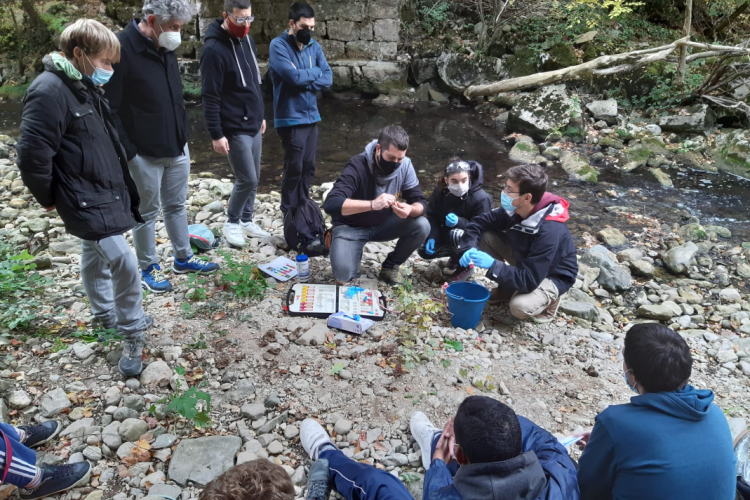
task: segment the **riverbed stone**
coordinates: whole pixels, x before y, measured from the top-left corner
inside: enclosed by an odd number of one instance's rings
[[[248,418],[254,421],[265,415],[266,409],[263,404],[246,404],[241,407],[241,413],[243,417]]]
[[[158,360],[158,361],[153,362],[146,367],[141,374],[140,379],[140,383],[145,386],[165,387],[169,385],[173,375],[172,370],[165,361]]]
[[[619,229],[613,228],[605,228],[597,233],[597,237],[606,244],[612,247],[624,246],[628,244],[628,240],[622,233]]]
[[[517,104],[510,110],[507,125],[508,133],[520,133],[532,136],[535,140],[543,141],[554,131],[560,131],[565,135],[579,137],[583,137],[582,111],[579,102],[571,99],[566,90],[565,85],[550,85],[534,92],[520,97]]]
[[[640,305],[637,311],[637,316],[642,318],[665,321],[669,320],[675,316],[674,312],[671,307],[655,304]]]
[[[650,278],[655,277],[655,266],[651,263],[647,261],[643,260],[637,260],[629,264],[634,275]]]
[[[698,251],[698,246],[691,241],[683,245],[678,246],[666,252],[662,257],[663,262],[668,269],[674,273],[679,274],[686,273],[689,269],[690,263],[695,255]]]
[[[652,168],[648,170],[653,176],[663,187],[667,187],[669,188],[674,187],[673,183],[669,175],[659,168]]]
[[[63,389],[58,388],[49,392],[42,397],[40,401],[43,416],[49,418],[54,416],[71,407],[71,403]]]
[[[325,343],[326,335],[329,331],[327,325],[321,322],[316,324],[295,341],[299,345],[307,346],[311,345],[316,346],[321,346]]]
[[[596,305],[588,302],[572,301],[563,300],[560,304],[560,311],[569,315],[591,321],[597,321],[599,318],[599,311]]]
[[[571,178],[578,181],[596,183],[598,180],[598,172],[591,166],[590,166],[588,158],[584,155],[566,150],[562,152],[561,159],[561,165]]]
[[[443,52],[438,58],[436,62],[438,74],[447,87],[457,94],[463,93],[469,86],[487,83],[504,79],[507,75],[501,60],[493,57],[486,57],[479,61],[464,54],[448,52]]]
[[[142,420],[132,418],[128,418],[121,423],[118,430],[119,435],[127,442],[135,442],[144,434],[148,431],[148,423]]]
[[[698,104],[687,108],[687,114],[662,116],[660,119],[659,124],[662,130],[670,132],[699,134],[710,129],[714,126],[716,118],[712,109],[706,104]]]
[[[611,99],[607,100],[593,101],[587,104],[586,103],[586,108],[596,120],[602,120],[606,122],[610,125],[613,125],[617,123],[618,106],[616,99]]]
[[[237,436],[210,436],[194,439],[183,439],[175,450],[170,461],[168,476],[171,480],[182,486],[186,486],[188,480],[202,487],[234,466],[234,460],[242,445],[242,439]]]
[[[510,160],[517,162],[526,164],[535,163],[536,159],[539,154],[539,149],[537,145],[532,142],[523,141],[515,144],[509,153]]]

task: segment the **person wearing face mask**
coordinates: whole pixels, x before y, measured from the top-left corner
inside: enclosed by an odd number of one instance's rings
[[[139,193],[131,177],[112,113],[100,87],[112,76],[112,66],[120,58],[120,44],[113,33],[97,21],[81,19],[69,26],[60,36],[61,53],[54,52],[43,58],[45,70],[33,83],[26,94],[17,150],[22,179],[36,199],[48,211],[57,210],[68,232],[82,239],[81,276],[91,309],[99,326],[104,329],[115,329],[125,338],[119,368],[124,376],[140,374],[145,329],[154,322],[144,314],[137,262],[123,234],[143,220],[139,213]]]
[[[224,227],[224,238],[233,246],[242,247],[246,245],[245,235],[258,238],[271,235],[253,222],[254,204],[260,173],[260,163],[262,147],[262,136],[265,132],[266,122],[264,118],[265,111],[255,42],[248,34],[253,18],[250,0],[225,0],[223,18],[215,20],[206,30],[205,42],[200,55],[202,83],[201,91],[205,121],[213,142],[213,151],[227,156],[236,180],[228,206],[228,220]]]
[[[195,12],[189,0],[146,0],[142,10],[144,18],[131,21],[117,36],[122,46],[121,61],[114,66],[115,73],[104,89],[113,109],[118,132],[126,152],[130,170],[141,197],[140,212],[146,222],[133,228],[133,242],[141,271],[141,285],[155,294],[173,290],[162,269],[156,247],[155,225],[161,211],[173,252],[174,259],[172,269],[176,273],[211,273],[219,269],[219,265],[200,259],[193,255],[190,244],[186,207],[187,190],[190,170],[190,155],[187,143],[188,127],[180,72],[175,51],[181,43],[180,29],[191,20]]]
[[[332,71],[326,60],[321,47],[313,38],[315,26],[314,12],[311,6],[304,2],[295,2],[290,6],[288,29],[271,41],[269,49],[269,70],[273,88],[274,125],[281,139],[285,153],[283,178],[281,189],[281,210],[284,215],[298,207],[302,198],[309,198],[309,192],[315,173],[315,161],[318,139],[318,123],[321,119],[317,105],[317,92],[332,86]]]
[[[333,224],[330,247],[330,259],[333,272],[338,282],[345,283],[359,277],[359,270],[364,248],[367,243],[398,240],[396,246],[383,263],[378,277],[389,285],[401,283],[399,268],[424,241],[430,230],[430,223],[424,216],[426,202],[413,166],[406,153],[410,139],[404,129],[398,126],[391,125],[384,128],[377,139],[368,144],[363,153],[351,158],[324,202],[323,209],[332,216]]]
[[[623,350],[623,379],[620,384],[632,391],[630,403],[610,406],[598,415],[592,431],[581,434],[583,453],[579,462],[578,480],[582,500],[660,500],[665,499],[696,500],[734,500],[737,484],[731,432],[721,408],[714,403],[714,393],[706,389],[697,389],[689,384],[693,361],[688,343],[677,333],[658,322],[634,325],[626,334]]]
[[[473,268],[460,266],[458,262],[460,255],[452,244],[450,238],[450,230],[455,229],[463,229],[476,217],[492,210],[494,200],[483,188],[483,168],[479,163],[472,161],[466,162],[458,158],[452,158],[438,179],[437,185],[429,200],[426,215],[431,227],[427,241],[417,250],[421,258],[428,260],[449,256],[448,269],[455,269],[454,273],[446,279],[447,282],[464,281],[473,274]]]
[[[487,277],[499,285],[491,291],[489,303],[508,302],[512,314],[519,319],[533,318],[540,323],[550,323],[556,315],[561,296],[574,285],[578,272],[576,250],[572,236],[565,223],[569,217],[567,200],[546,192],[548,177],[541,166],[529,164],[512,167],[506,173],[506,186],[501,197],[501,207],[476,218],[463,230],[459,229],[451,231],[451,239],[461,254],[460,265],[467,266],[471,264],[487,270]]]

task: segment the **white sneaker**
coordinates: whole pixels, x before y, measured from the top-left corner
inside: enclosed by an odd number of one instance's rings
[[[300,429],[300,441],[304,449],[313,460],[317,460],[320,452],[321,447],[327,444],[334,446],[329,436],[324,428],[319,423],[312,419],[308,418],[302,422]]]
[[[230,245],[237,247],[244,247],[246,243],[241,225],[237,223],[230,223],[225,223],[223,232],[226,240]]]
[[[424,413],[420,412],[415,412],[411,418],[410,425],[411,433],[417,443],[418,443],[422,453],[422,462],[425,470],[429,470],[432,458],[431,453],[432,441],[436,433],[442,432],[441,430],[435,427]]]
[[[270,233],[262,229],[253,222],[251,221],[249,222],[240,222],[240,227],[241,225],[243,231],[251,237],[261,238],[265,237],[270,236]]]

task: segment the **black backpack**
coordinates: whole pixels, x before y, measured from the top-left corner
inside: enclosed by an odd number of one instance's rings
[[[309,198],[301,197],[299,206],[288,211],[284,218],[284,235],[287,243],[291,249],[311,257],[328,255],[328,251],[324,243],[326,229],[324,219],[318,204]]]

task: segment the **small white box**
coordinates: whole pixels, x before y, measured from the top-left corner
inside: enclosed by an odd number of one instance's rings
[[[351,316],[342,311],[330,315],[327,323],[329,327],[335,328],[360,335],[366,331],[375,324],[375,322],[366,318],[362,318],[357,315]]]

